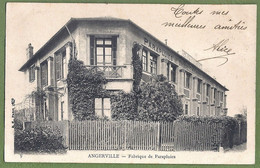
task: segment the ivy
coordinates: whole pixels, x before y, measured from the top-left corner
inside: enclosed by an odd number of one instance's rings
[[[134,92],[138,92],[139,90],[139,86],[141,81],[142,75],[142,71],[143,67],[142,66],[142,62],[141,58],[140,58],[138,53],[140,49],[140,45],[139,45],[136,43],[135,43],[132,49],[132,56],[133,72],[133,90]]]
[[[69,69],[67,80],[70,104],[72,105],[72,111],[75,119],[78,120],[90,120],[97,119],[94,112],[94,98],[99,97],[106,97],[108,93],[107,92],[103,87],[107,82],[107,81],[102,72],[96,71],[89,69],[87,69],[83,62],[75,58],[71,58],[68,65]]]
[[[121,92],[113,98],[112,105],[112,109],[113,113],[112,118],[118,120],[130,120],[153,121],[173,121],[179,116],[183,114],[182,102],[178,97],[177,92],[176,94],[174,86],[165,80],[166,78],[160,75],[150,82],[148,83],[141,83],[138,93],[134,92],[128,93]]]

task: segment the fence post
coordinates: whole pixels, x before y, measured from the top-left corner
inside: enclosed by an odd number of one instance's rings
[[[69,120],[65,122],[65,131],[64,129],[65,135],[65,146],[69,148],[69,137],[70,139],[69,134],[70,126],[69,128],[70,121]]]
[[[127,139],[126,134],[126,121],[124,121],[124,131],[125,135],[124,142],[124,149],[125,151],[127,146],[126,143],[126,137]]]
[[[161,146],[160,141],[160,122],[157,122],[158,131],[157,134],[157,150],[159,151]]]

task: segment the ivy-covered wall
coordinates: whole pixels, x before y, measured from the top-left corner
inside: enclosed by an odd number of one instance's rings
[[[107,81],[102,72],[89,70],[85,67],[83,62],[74,58],[71,58],[69,62],[69,73],[68,71],[67,81],[69,97],[70,102],[74,118],[77,120],[92,120],[98,118],[95,116],[94,109],[94,98],[97,97],[102,97],[106,96],[107,93],[103,86],[107,83]]]

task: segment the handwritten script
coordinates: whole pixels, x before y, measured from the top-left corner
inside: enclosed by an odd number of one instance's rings
[[[228,56],[236,54],[234,53],[236,52],[232,52],[232,49],[228,47],[227,48],[227,44],[229,40],[230,39],[224,39],[219,42],[204,50],[204,51],[208,51],[217,52],[221,54],[221,55],[213,57],[202,59],[197,61],[199,61],[199,62],[208,60],[213,59],[224,59],[224,62],[217,66],[221,66],[227,63],[228,61]]]
[[[217,10],[211,11],[208,13],[201,9],[199,7],[193,10],[186,10],[184,4],[182,4],[176,7],[171,7],[170,11],[172,12],[174,18],[178,20],[173,22],[171,21],[167,21],[162,23],[161,26],[165,27],[178,28],[202,29],[204,29],[207,27],[211,28],[214,30],[238,30],[242,31],[247,29],[246,22],[243,20],[233,20],[229,18],[227,18],[230,13],[230,11],[221,10]],[[223,16],[224,18],[222,19],[228,19],[223,23],[217,23],[213,25],[211,24],[207,25],[205,24],[199,23],[198,17],[202,16],[203,15],[208,15],[208,17]],[[201,21],[203,20],[202,18]]]

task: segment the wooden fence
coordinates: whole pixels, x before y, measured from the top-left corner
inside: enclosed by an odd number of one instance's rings
[[[98,121],[56,121],[34,122],[30,123],[30,128],[43,127],[48,127],[54,131],[59,131],[59,134],[63,136],[63,144],[71,150],[150,150],[173,151],[202,151],[217,150],[221,146],[221,142],[223,139],[223,131],[221,123],[214,123],[208,124],[204,123],[176,122],[155,122],[133,121],[106,121],[100,120]],[[246,123],[242,123],[234,133],[233,142],[236,145],[246,142]]]
[[[146,122],[140,121],[71,121],[69,127],[69,149],[74,150],[173,150],[173,123]]]
[[[174,146],[175,150],[180,151],[203,151],[218,150],[218,148],[221,144],[221,139],[222,134],[221,123],[211,123],[213,124],[197,123],[196,124],[189,122],[175,122],[174,125],[174,133],[176,134],[174,142]]]

